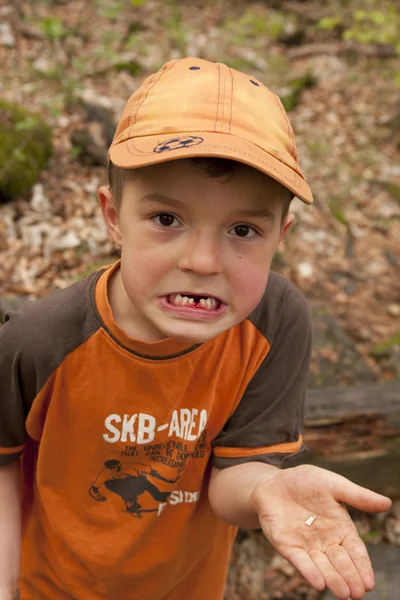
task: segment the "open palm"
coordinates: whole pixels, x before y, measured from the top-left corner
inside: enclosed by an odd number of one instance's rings
[[[279,471],[275,477],[259,486],[256,492],[256,503],[260,524],[265,535],[277,551],[294,565],[313,587],[319,590],[328,587],[339,600],[358,600],[374,587],[374,577],[368,553],[344,505],[348,504],[363,511],[378,512],[389,509],[391,501],[387,498],[361,487],[334,473],[308,465]],[[311,525],[307,525],[306,521],[312,516],[316,517]]]

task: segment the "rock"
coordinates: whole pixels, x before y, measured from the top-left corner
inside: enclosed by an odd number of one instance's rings
[[[53,246],[55,249],[62,250],[79,247],[82,243],[82,241],[73,230],[67,232],[54,242]]]
[[[398,258],[394,252],[393,252],[389,249],[385,249],[384,251],[384,255],[387,261],[390,266],[397,266],[399,261],[398,262]]]
[[[301,278],[308,279],[312,277],[314,273],[314,269],[312,264],[309,262],[303,261],[297,265],[297,269],[298,273]]]
[[[400,548],[382,543],[374,545],[367,544],[368,551],[370,556],[375,575],[375,589],[367,594],[364,600],[394,600],[399,597],[400,581],[400,572],[399,568],[400,560]],[[322,596],[321,600],[333,600],[336,598],[329,592],[325,592]]]
[[[71,107],[71,109],[83,111],[87,123],[87,127],[74,130],[71,134],[71,144],[78,149],[76,156],[78,162],[88,166],[103,166],[107,167],[108,162],[107,157],[108,148],[113,140],[116,127],[112,112],[104,106],[80,99],[76,105]]]
[[[84,110],[87,120],[91,122],[98,122],[101,126],[104,138],[107,148],[111,143],[113,139],[117,124],[116,123],[112,111],[105,106],[81,99],[80,104],[81,108]]]
[[[44,192],[42,184],[35,184],[33,188],[33,192],[31,200],[31,206],[34,211],[42,214],[47,213],[51,210],[51,204],[48,198],[44,194]]]
[[[325,387],[345,384],[350,385],[375,381],[375,376],[358,351],[355,343],[342,328],[336,319],[326,307],[314,303],[310,305],[313,334],[313,366],[310,387]]]
[[[52,152],[52,133],[50,127],[45,124],[40,116],[26,109],[0,100],[0,202],[6,202],[16,198],[31,188],[36,181],[41,171],[46,165]]]
[[[11,28],[9,24],[5,22],[4,23],[0,23],[0,45],[4,46],[5,47],[11,48],[15,46],[15,38]]]
[[[54,73],[54,64],[50,58],[45,56],[40,56],[36,59],[35,59],[32,65],[33,67],[38,73],[49,76],[53,73]]]
[[[100,145],[94,138],[94,137],[89,130],[85,128],[86,129],[79,129],[72,131],[70,139],[72,144],[77,150],[76,159],[82,164],[88,166],[107,166],[107,149],[105,145]]]
[[[389,315],[395,317],[399,317],[400,315],[400,304],[393,303],[389,305],[387,310]]]

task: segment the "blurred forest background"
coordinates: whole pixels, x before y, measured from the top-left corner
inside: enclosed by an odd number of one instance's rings
[[[27,299],[36,298],[67,285],[118,257],[104,227],[96,199],[97,186],[107,181],[107,150],[124,103],[143,80],[168,60],[188,55],[223,62],[258,78],[281,97],[294,127],[302,166],[316,199],[312,209],[296,199],[292,204],[297,223],[274,260],[274,268],[292,280],[307,295],[313,320],[314,344],[310,388],[394,383],[400,379],[400,18],[398,0],[290,0],[286,1],[202,0],[14,0],[0,5],[0,315]],[[312,591],[287,563],[275,555],[258,534],[241,532],[234,552],[226,600],[317,599],[321,595]],[[360,532],[370,544],[385,540],[400,546],[400,506],[382,520],[355,514]],[[357,437],[359,451],[376,453],[379,421],[365,417],[341,432],[341,438]],[[384,439],[400,439],[398,428]],[[341,451],[349,450],[342,438]],[[332,435],[337,445],[337,430]]]

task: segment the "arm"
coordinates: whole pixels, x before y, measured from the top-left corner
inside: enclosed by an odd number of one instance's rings
[[[218,517],[222,520],[234,526],[245,528],[261,528],[254,502],[254,492],[260,484],[267,481],[276,475],[279,469],[274,466],[257,462],[244,463],[220,470],[214,467],[212,469],[208,493],[211,506]]]
[[[210,504],[220,518],[232,524],[249,527],[257,527],[257,521],[273,547],[296,567],[309,583],[320,591],[327,587],[341,600],[346,600],[350,597],[356,600],[363,598],[365,593],[374,587],[374,578],[368,554],[344,505],[347,504],[363,511],[378,512],[389,510],[391,503],[389,499],[359,486],[336,474],[320,468],[306,465],[280,470],[272,466],[253,462],[226,468],[222,471],[213,470],[209,488]],[[311,517],[316,518],[310,526],[305,522]]]
[[[0,467],[0,529],[1,533],[0,556],[0,600],[15,600],[17,597],[17,590],[20,567],[21,535],[20,489],[20,462],[18,460],[9,465]]]

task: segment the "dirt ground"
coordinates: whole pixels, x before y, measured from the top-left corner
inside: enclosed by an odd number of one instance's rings
[[[390,46],[342,41],[342,28],[363,3],[332,0],[322,3],[314,1],[262,2],[219,0],[213,2],[93,0],[17,1],[0,5],[0,60],[2,72],[0,98],[36,110],[53,129],[54,154],[32,191],[0,206],[0,297],[40,297],[53,289],[64,287],[99,266],[113,261],[117,254],[107,236],[96,200],[96,188],[108,179],[104,159],[110,132],[126,101],[146,75],[158,69],[165,61],[185,55],[223,61],[258,78],[283,97],[292,94],[296,80],[307,75],[309,83],[300,91],[290,116],[295,132],[302,167],[316,199],[312,209],[295,199],[291,207],[296,216],[296,224],[276,257],[273,265],[303,291],[310,302],[322,303],[336,317],[379,382],[399,378],[398,353],[400,329],[400,137],[399,86],[400,58]],[[286,562],[273,554],[258,532],[242,535],[234,553],[226,600],[315,599],[320,596],[309,589]],[[366,536],[377,530],[377,540],[386,536],[382,528],[358,515]],[[76,131],[90,135],[93,153],[77,143]],[[322,29],[320,20],[339,16],[343,20],[333,29]],[[107,116],[89,120],[93,106],[105,108]],[[331,362],[339,359],[328,347],[324,352]]]

